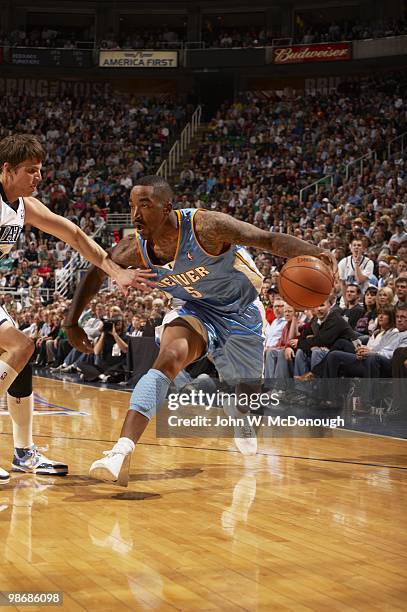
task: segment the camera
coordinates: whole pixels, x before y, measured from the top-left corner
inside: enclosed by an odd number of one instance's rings
[[[114,322],[111,320],[105,320],[103,323],[103,332],[112,332]]]

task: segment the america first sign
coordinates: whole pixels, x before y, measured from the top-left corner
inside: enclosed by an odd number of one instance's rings
[[[100,51],[99,58],[99,67],[106,68],[176,68],[178,65],[178,51],[169,51],[131,50],[129,51]]]
[[[275,64],[282,65],[298,63],[314,62],[339,61],[350,60],[352,56],[352,47],[351,43],[331,43],[333,44],[298,45],[273,48],[272,61]]]

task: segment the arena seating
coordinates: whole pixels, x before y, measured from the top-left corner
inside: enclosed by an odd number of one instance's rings
[[[230,104],[224,104],[207,126],[197,149],[185,160],[176,182],[176,207],[203,207],[223,211],[267,230],[287,232],[335,251],[338,261],[346,256],[353,237],[363,239],[365,254],[375,263],[371,283],[395,289],[395,278],[404,278],[407,265],[406,228],[402,224],[407,217],[406,192],[406,157],[397,138],[407,130],[404,104],[401,93],[405,80],[398,75],[390,75],[383,79],[370,79],[353,88],[345,88],[338,94],[284,98],[274,95],[246,93]],[[103,225],[106,212],[122,212],[127,209],[128,191],[136,178],[156,170],[190,111],[179,101],[165,101],[117,99],[109,111],[101,98],[94,102],[54,99],[45,101],[32,99],[4,100],[0,109],[1,135],[5,137],[16,125],[18,130],[41,134],[49,156],[38,196],[52,209],[77,223],[90,235]],[[0,285],[8,296],[1,299],[24,330],[38,340],[38,356],[43,364],[67,367],[75,364],[58,362],[56,348],[65,339],[61,326],[68,301],[54,293],[56,276],[70,255],[65,246],[27,228],[10,258],[1,262]],[[111,308],[119,309],[126,330],[137,335],[159,323],[168,305],[162,293],[134,291],[128,301],[106,290],[97,300],[107,317]],[[268,287],[275,285],[282,262],[275,256],[254,253],[257,265],[265,277],[263,300],[269,305]],[[42,339],[54,341],[54,351],[41,352]],[[46,112],[30,114],[38,118],[33,122],[28,119],[28,108],[43,107]],[[338,303],[346,307],[338,286]],[[159,315],[152,301],[159,300]],[[392,303],[403,301],[393,294]],[[103,120],[103,129],[94,129]]]

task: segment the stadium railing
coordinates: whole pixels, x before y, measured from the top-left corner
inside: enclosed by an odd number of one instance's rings
[[[405,146],[407,143],[407,132],[405,132],[393,139],[388,143],[387,151],[388,159],[389,159],[398,152],[402,155],[404,154]],[[392,152],[396,146],[396,142],[399,148],[394,153]]]
[[[340,176],[345,182],[349,180],[357,167],[362,175],[365,163],[373,159],[377,160],[377,151],[372,150],[353,161],[343,165],[336,174],[336,176]],[[300,202],[303,202],[309,192],[313,191],[317,194],[320,186],[325,186],[333,187],[335,175],[333,174],[328,174],[313,182],[305,186],[300,190],[299,195]],[[405,132],[388,142],[386,159],[390,160],[393,157],[399,152],[403,156],[407,141],[407,132]]]
[[[67,297],[72,288],[76,273],[81,269],[89,268],[89,263],[77,252],[75,252],[60,272],[55,278],[55,290],[63,297]],[[106,221],[97,228],[97,230],[90,237],[94,239],[99,237],[106,225]]]
[[[155,174],[162,177],[167,180],[172,174],[174,170],[179,163],[185,152],[198,130],[201,123],[202,107],[198,106],[195,110],[191,118],[191,119],[182,131],[178,140],[174,144],[169,153],[167,159],[165,159]]]

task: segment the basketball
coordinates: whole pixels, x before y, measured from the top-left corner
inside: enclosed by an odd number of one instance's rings
[[[277,282],[280,296],[289,304],[297,310],[301,310],[316,307],[322,304],[327,299],[331,292],[333,287],[333,280],[331,270],[320,259],[310,256],[298,256],[289,260],[282,268]]]

